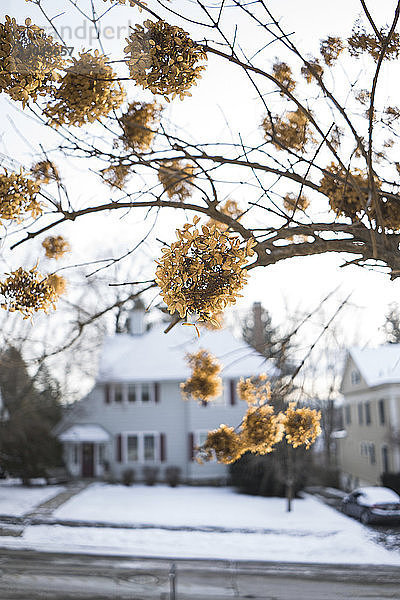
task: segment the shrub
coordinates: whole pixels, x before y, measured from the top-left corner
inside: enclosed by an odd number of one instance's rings
[[[146,485],[150,486],[155,484],[157,480],[159,469],[158,467],[150,466],[147,466],[143,467],[143,475]]]
[[[135,473],[134,469],[130,468],[123,470],[122,477],[122,483],[127,486],[130,486],[134,483],[135,479]]]
[[[170,466],[166,468],[165,473],[165,477],[166,481],[170,487],[175,487],[180,483],[181,475],[181,471],[180,467],[174,466]]]

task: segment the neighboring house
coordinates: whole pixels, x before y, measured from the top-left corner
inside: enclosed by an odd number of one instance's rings
[[[162,480],[166,466],[179,466],[184,480],[223,480],[227,476],[226,466],[214,462],[199,465],[195,459],[195,448],[205,440],[208,430],[216,428],[222,423],[238,426],[247,406],[236,397],[236,385],[240,377],[254,375],[264,372],[272,376],[275,372],[274,367],[244,342],[237,339],[227,330],[209,331],[202,327],[198,338],[194,327],[177,324],[168,334],[164,333],[165,323],[156,325],[146,331],[144,323],[144,310],[139,306],[130,313],[130,333],[118,333],[106,339],[103,346],[98,373],[94,387],[87,396],[73,405],[55,431],[64,446],[66,465],[71,474],[77,477],[103,477],[107,472],[119,479],[125,469],[134,468],[137,478],[141,478],[143,465],[159,466]],[[190,373],[184,354],[194,352],[201,348],[210,350],[222,363],[223,395],[204,407],[194,400],[186,401],[181,398],[180,384],[186,380]]]
[[[364,484],[380,484],[382,473],[400,473],[400,439],[394,440],[400,431],[400,344],[389,344],[377,348],[353,349],[349,351],[346,362],[340,391],[344,395],[343,411],[344,430],[334,434],[337,444],[338,465],[342,472],[342,484],[349,489]]]

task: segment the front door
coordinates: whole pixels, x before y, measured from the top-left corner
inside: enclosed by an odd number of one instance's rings
[[[94,477],[94,443],[82,443],[82,477]]]

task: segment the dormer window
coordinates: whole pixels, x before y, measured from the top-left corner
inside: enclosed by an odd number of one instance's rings
[[[351,383],[352,385],[356,385],[360,383],[361,382],[361,378],[360,374],[358,370],[353,370],[351,373]]]

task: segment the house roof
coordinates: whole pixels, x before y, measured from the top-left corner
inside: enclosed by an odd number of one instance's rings
[[[168,380],[183,381],[189,376],[190,372],[185,360],[186,353],[192,353],[202,349],[208,350],[219,359],[223,366],[222,376],[228,378],[234,378],[259,374],[264,372],[271,376],[277,373],[276,368],[268,361],[243,341],[238,339],[229,331],[225,329],[210,331],[201,329],[199,338],[194,327],[177,325],[168,333],[164,334],[165,324],[155,325],[142,335],[118,334],[105,339],[102,350],[97,381],[101,382],[124,381]]]
[[[400,383],[400,344],[389,344],[374,348],[364,348],[366,349],[354,348],[350,349],[349,353],[368,386],[373,387],[385,384],[396,383]]]

